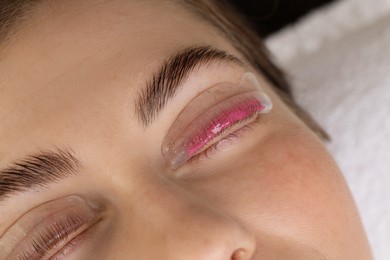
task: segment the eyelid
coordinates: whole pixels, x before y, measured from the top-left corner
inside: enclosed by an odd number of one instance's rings
[[[0,259],[8,259],[9,255],[12,254],[29,241],[40,231],[46,226],[57,221],[58,220],[76,212],[83,217],[84,223],[92,223],[103,209],[100,205],[89,203],[84,199],[74,195],[64,197],[44,204],[33,209],[25,214],[14,223],[0,238]]]
[[[239,84],[224,82],[213,86],[195,98],[179,115],[169,130],[162,144],[162,153],[164,158],[170,167],[174,170],[179,168],[195,155],[201,152],[215,141],[229,129],[237,126],[242,127],[258,118],[258,114],[267,113],[272,109],[272,102],[262,89],[254,74],[250,73],[244,73]]]

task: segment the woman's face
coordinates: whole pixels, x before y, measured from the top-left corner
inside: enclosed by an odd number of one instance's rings
[[[72,1],[43,5],[36,16],[18,30],[14,39],[1,53],[0,72],[0,259],[11,259],[62,259],[63,255],[71,259],[246,259],[369,259],[369,248],[351,197],[339,170],[314,134],[288,109],[260,74],[241,62],[243,58],[215,28],[178,5],[165,1]],[[267,103],[267,94],[274,107]]]

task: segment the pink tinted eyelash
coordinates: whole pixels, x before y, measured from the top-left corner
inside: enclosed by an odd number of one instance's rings
[[[220,152],[220,150],[219,146],[221,142],[232,142],[239,138],[241,138],[243,134],[247,131],[252,129],[252,124],[256,123],[258,121],[254,121],[248,125],[246,125],[236,131],[229,134],[207,148],[202,152],[196,154],[187,162],[191,163],[201,159],[204,156],[209,159],[211,159],[211,156],[216,152]],[[225,130],[229,132],[229,129]],[[220,134],[223,135],[224,133]]]
[[[259,114],[269,112],[273,105],[265,94],[257,91],[252,91],[239,94],[226,99],[218,103],[194,119],[194,121],[185,128],[180,135],[176,137],[166,151],[165,155],[173,169],[178,169],[194,156],[202,152],[210,146],[217,142],[226,135],[236,131],[247,124],[252,122],[258,118]]]
[[[252,99],[254,100],[242,101],[236,106],[225,111],[220,114],[205,127],[196,133],[195,137],[191,140],[189,145],[187,148],[187,153],[189,157],[191,157],[206,146],[211,142],[217,137],[223,134],[234,126],[251,117],[258,112],[263,110],[265,107],[258,100]]]

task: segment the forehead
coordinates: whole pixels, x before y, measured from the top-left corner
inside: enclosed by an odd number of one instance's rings
[[[44,133],[48,136],[58,137],[62,128],[71,131],[70,126],[88,126],[88,122],[107,119],[103,116],[113,110],[120,111],[119,104],[129,104],[133,100],[123,100],[133,96],[149,72],[154,70],[165,57],[176,50],[191,45],[212,45],[226,49],[232,48],[217,33],[213,28],[188,12],[182,6],[166,1],[59,1],[55,4],[44,6],[38,10],[36,17],[27,25],[20,27],[13,42],[7,46],[2,55],[0,63],[0,119],[2,123],[0,129],[0,146],[5,147],[16,147],[18,143],[33,142],[36,137]]]

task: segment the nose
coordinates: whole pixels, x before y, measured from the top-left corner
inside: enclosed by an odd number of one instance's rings
[[[154,188],[141,195],[142,199],[136,199],[137,203],[133,204],[130,214],[134,216],[130,221],[123,218],[126,229],[120,230],[128,230],[125,240],[132,241],[130,250],[129,245],[123,247],[129,248],[129,254],[135,256],[127,259],[156,259],[179,260],[251,260],[255,247],[255,237],[236,221],[223,214],[195,196],[177,187],[164,186],[164,188]]]

